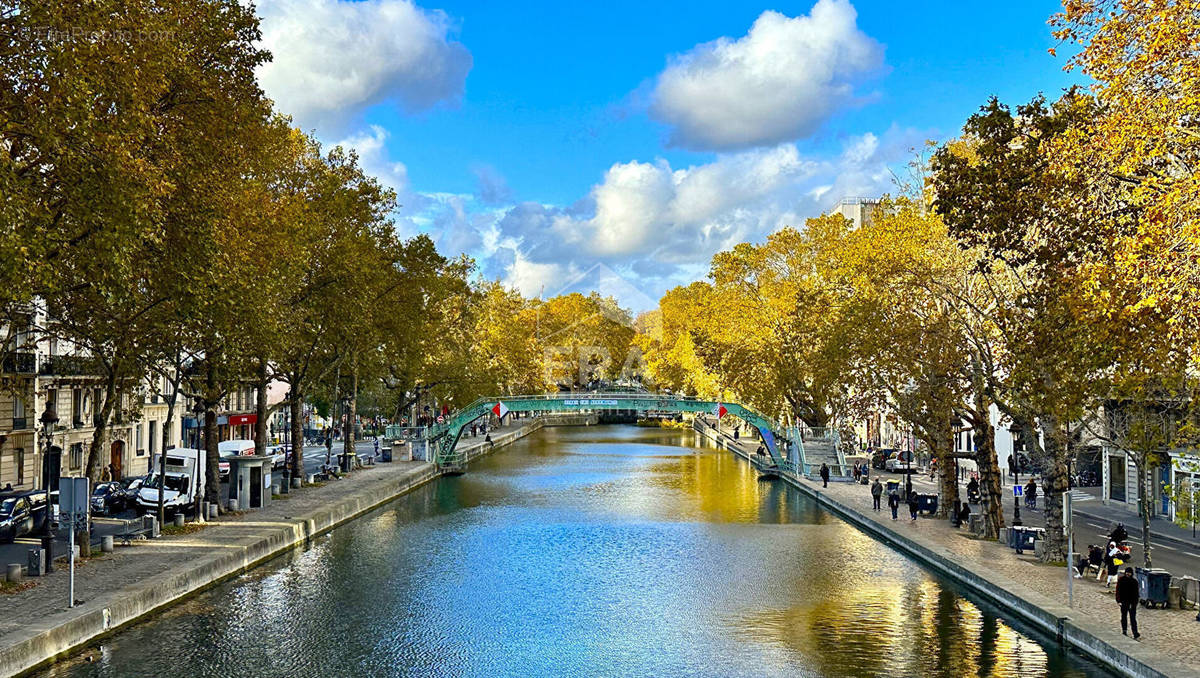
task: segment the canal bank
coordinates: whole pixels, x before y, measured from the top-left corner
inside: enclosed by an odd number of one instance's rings
[[[1072,609],[1028,585],[1033,577],[1043,578],[1051,568],[1028,564],[1028,577],[1021,581],[986,564],[1012,555],[999,545],[981,541],[976,542],[997,547],[972,557],[948,547],[943,535],[923,529],[913,530],[909,520],[891,521],[886,513],[867,510],[862,502],[869,502],[868,488],[837,481],[825,489],[820,482],[788,475],[780,478],[814,500],[818,505],[882,542],[894,548],[1058,641],[1063,645],[1123,675],[1140,678],[1200,678],[1200,670],[1175,658],[1192,648],[1182,642],[1171,648],[1156,647],[1149,642],[1137,642],[1117,632],[1118,608],[1113,602],[1107,616],[1093,605],[1091,610]],[[694,428],[703,437],[753,464],[754,441],[736,440],[699,422]],[[1062,568],[1053,568],[1050,576],[1065,588]],[[1077,586],[1077,609],[1085,603],[1082,583]],[[956,532],[947,532],[952,539],[966,539]],[[920,527],[940,521],[920,519]],[[1146,637],[1152,633],[1142,629]]]
[[[140,542],[82,563],[76,574],[76,608],[67,608],[67,574],[61,571],[42,579],[31,589],[0,597],[0,676],[21,675],[77,650],[118,629],[291,550],[305,546],[315,538],[425,484],[439,475],[434,465],[426,462],[396,462],[369,467],[344,479],[293,492],[263,510],[222,517],[196,532]],[[469,458],[484,456],[548,425],[573,425],[595,423],[584,416],[525,419],[493,431],[490,445],[481,438],[462,441]]]

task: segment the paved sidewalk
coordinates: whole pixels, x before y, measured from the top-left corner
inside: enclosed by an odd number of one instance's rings
[[[822,488],[820,480],[799,479],[799,482],[857,511],[868,519],[892,532],[923,544],[943,548],[957,556],[980,576],[1019,583],[1033,592],[1065,607],[1067,603],[1065,567],[1039,564],[1031,552],[1019,556],[1011,549],[997,542],[976,539],[963,530],[952,528],[947,520],[923,517],[914,522],[908,519],[907,510],[902,507],[900,520],[892,521],[888,510],[873,512],[869,486],[845,482],[830,482],[828,488]],[[1195,611],[1146,609],[1139,610],[1140,643],[1120,636],[1120,613],[1112,592],[1101,583],[1085,579],[1074,579],[1074,610],[1080,619],[1091,621],[1105,640],[1134,656],[1145,655],[1148,649],[1184,666],[1200,667],[1200,627]],[[755,442],[739,441],[736,446],[747,454],[753,454]],[[915,479],[919,491],[932,489],[927,477]],[[882,477],[901,477],[885,473]],[[1200,675],[1200,671],[1193,671],[1190,675]],[[1023,507],[1022,518],[1028,514]]]

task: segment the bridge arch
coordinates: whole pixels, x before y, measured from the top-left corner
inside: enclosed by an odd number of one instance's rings
[[[560,393],[562,394],[524,395],[481,398],[450,415],[445,422],[429,428],[428,441],[434,445],[436,463],[441,469],[462,470],[464,458],[455,449],[463,430],[474,421],[490,412],[519,412],[564,413],[623,410],[721,414],[732,415],[757,428],[766,449],[775,465],[782,467],[785,463],[774,434],[775,423],[757,412],[737,403],[653,393]]]

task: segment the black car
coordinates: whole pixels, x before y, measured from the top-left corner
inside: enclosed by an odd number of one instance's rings
[[[96,485],[91,496],[91,512],[98,515],[110,515],[124,510],[132,504],[131,499],[121,482],[104,482]]]
[[[0,497],[0,542],[12,542],[17,538],[33,532],[35,520],[31,503],[27,496],[11,496]]]

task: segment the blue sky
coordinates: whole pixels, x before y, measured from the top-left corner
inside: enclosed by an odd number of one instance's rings
[[[713,252],[829,210],[844,195],[877,195],[890,189],[887,169],[905,162],[909,146],[955,134],[966,117],[992,94],[1014,104],[1042,91],[1052,96],[1081,77],[1064,72],[1046,22],[1059,3],[1037,0],[1014,3],[831,1],[762,4],[715,2],[657,3],[614,1],[591,3],[408,2],[401,0],[265,0],[260,5],[266,45],[277,59],[260,74],[269,97],[324,142],[356,146],[366,167],[401,194],[396,226],[403,233],[429,232],[446,255],[466,251],[478,260],[482,276],[504,280],[530,295],[596,287],[640,311],[669,287],[704,275]]]

